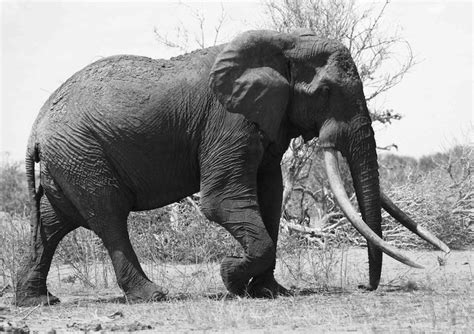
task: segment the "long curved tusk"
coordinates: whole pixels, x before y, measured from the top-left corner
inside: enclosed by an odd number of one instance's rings
[[[353,207],[345,191],[339,170],[336,151],[332,149],[324,149],[324,155],[325,165],[330,186],[333,193],[340,207],[348,219],[352,224],[368,241],[388,255],[397,260],[409,266],[416,268],[425,268],[404,255],[397,249],[384,241],[374,232],[370,228],[362,219]]]
[[[390,214],[394,218],[398,221],[404,226],[411,231],[434,246],[446,253],[450,253],[450,248],[444,243],[432,234],[432,233],[415,222],[394,203],[380,190],[380,193],[382,208]]]

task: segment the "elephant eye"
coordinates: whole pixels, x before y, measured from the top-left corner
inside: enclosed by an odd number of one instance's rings
[[[295,70],[296,80],[303,83],[310,84],[313,80],[316,74],[316,69],[312,67],[306,66],[296,66]]]
[[[323,86],[319,89],[321,90],[321,95],[326,96],[329,94],[329,87],[327,86]]]
[[[330,90],[328,86],[319,86],[317,90],[317,95],[322,99],[326,100],[329,96],[329,94]]]
[[[319,87],[318,87],[315,95],[318,107],[321,112],[327,112],[329,108],[329,99],[330,89],[327,85],[323,85]]]

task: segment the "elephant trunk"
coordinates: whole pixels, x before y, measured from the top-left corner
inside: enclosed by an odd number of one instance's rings
[[[352,122],[350,129],[349,146],[347,152],[347,159],[353,180],[354,188],[363,220],[378,237],[382,238],[381,217],[381,208],[379,178],[376,148],[374,133],[369,121],[359,121],[360,118],[355,118]],[[376,289],[379,284],[382,266],[382,251],[374,246],[371,242],[368,242],[369,272],[370,289]]]
[[[362,220],[352,206],[345,191],[339,172],[336,153],[334,149],[325,149],[325,161],[329,182],[332,190],[339,205],[349,220],[354,226],[368,241],[369,264],[369,285],[368,289],[372,290],[377,288],[380,280],[382,264],[382,251],[400,261],[413,267],[422,268],[422,267],[406,257],[393,247],[382,240],[381,219],[381,203],[376,148],[374,134],[368,117],[357,116],[351,121],[348,131],[348,144],[341,150],[348,160],[356,194],[362,216]]]

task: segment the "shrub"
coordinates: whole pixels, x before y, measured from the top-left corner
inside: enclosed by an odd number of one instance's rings
[[[0,212],[7,212],[11,214],[24,214],[25,210],[27,206],[28,198],[24,168],[22,168],[23,164],[18,162],[10,162],[6,157],[0,166]]]
[[[389,196],[408,214],[416,221],[430,230],[453,249],[459,249],[474,245],[474,197],[472,167],[474,160],[474,152],[471,146],[457,146],[443,154],[438,153],[430,157],[423,157],[419,162],[418,169],[412,174],[417,176],[402,183],[395,183],[388,187]],[[404,232],[399,235],[394,234],[393,238],[400,238],[401,242],[413,246],[427,245],[412,234]],[[389,226],[396,228],[391,217],[388,221]]]
[[[0,273],[2,281],[0,287],[10,284],[15,287],[16,278],[16,274],[19,268],[19,263],[24,254],[29,251],[30,233],[29,223],[27,217],[16,214],[12,214],[5,212],[0,212]]]
[[[474,158],[473,148],[467,146],[457,146],[446,152],[424,157],[418,161],[410,157],[385,154],[379,157],[381,185],[389,197],[417,222],[430,230],[453,249],[465,248],[474,244],[474,198],[472,169]],[[300,195],[293,194],[287,207],[292,214],[286,216],[291,218],[290,224],[285,220],[283,233],[291,233],[317,247],[327,247],[327,245],[354,245],[365,246],[366,242],[341,213],[325,183],[321,182],[320,167],[316,157],[313,167],[319,167],[313,175],[317,175],[317,182],[312,182],[311,177],[304,180],[310,184],[304,186],[304,194],[308,194],[306,200]],[[406,229],[383,211],[382,227],[385,239],[402,247],[431,247],[430,245]],[[353,199],[353,204],[357,206],[353,191],[348,184],[352,182],[348,178],[345,182],[346,189]],[[342,165],[342,171],[348,174],[346,166]],[[296,194],[302,187],[298,185]],[[318,210],[310,208],[316,205]]]
[[[187,264],[214,261],[218,261],[227,255],[240,252],[236,242],[229,233],[215,223],[210,222],[202,216],[194,203],[195,199],[185,199],[178,203],[159,209],[143,212],[132,213],[129,219],[129,225],[130,237],[140,259],[156,262],[171,262]]]

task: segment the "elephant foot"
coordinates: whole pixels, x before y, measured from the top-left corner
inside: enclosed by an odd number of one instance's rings
[[[28,265],[23,265],[17,275],[17,281],[15,297],[15,304],[20,307],[29,306],[47,306],[56,304],[60,302],[59,298],[50,293],[47,289],[45,275],[40,272],[30,270]]]
[[[279,296],[289,296],[293,294],[277,282],[273,277],[263,280],[258,278],[254,278],[247,286],[247,293],[250,297],[257,298],[267,298],[271,299],[275,298]]]
[[[244,296],[247,294],[246,290],[248,282],[251,277],[247,278],[245,274],[238,269],[242,259],[241,257],[228,256],[222,262],[220,271],[223,282],[226,288],[229,292],[238,296]]]
[[[16,296],[15,302],[16,306],[21,307],[39,306],[37,305],[45,306],[50,306],[56,304],[60,302],[59,298],[58,298],[47,291],[45,294],[39,294],[35,292],[25,291],[17,291]]]
[[[366,291],[374,291],[378,288],[371,285],[360,284],[359,286],[358,284],[358,289]]]
[[[280,295],[291,295],[290,291],[282,286],[273,278],[273,269],[270,274],[265,274],[262,276],[250,279],[247,274],[240,269],[240,265],[242,262],[242,258],[238,257],[226,257],[221,265],[221,275],[225,286],[229,292],[238,296],[245,296],[255,298],[275,298]]]
[[[168,292],[167,290],[151,282],[147,282],[147,283],[139,287],[133,288],[128,290],[125,295],[127,302],[132,303],[150,302],[154,302],[161,301],[165,299]]]

